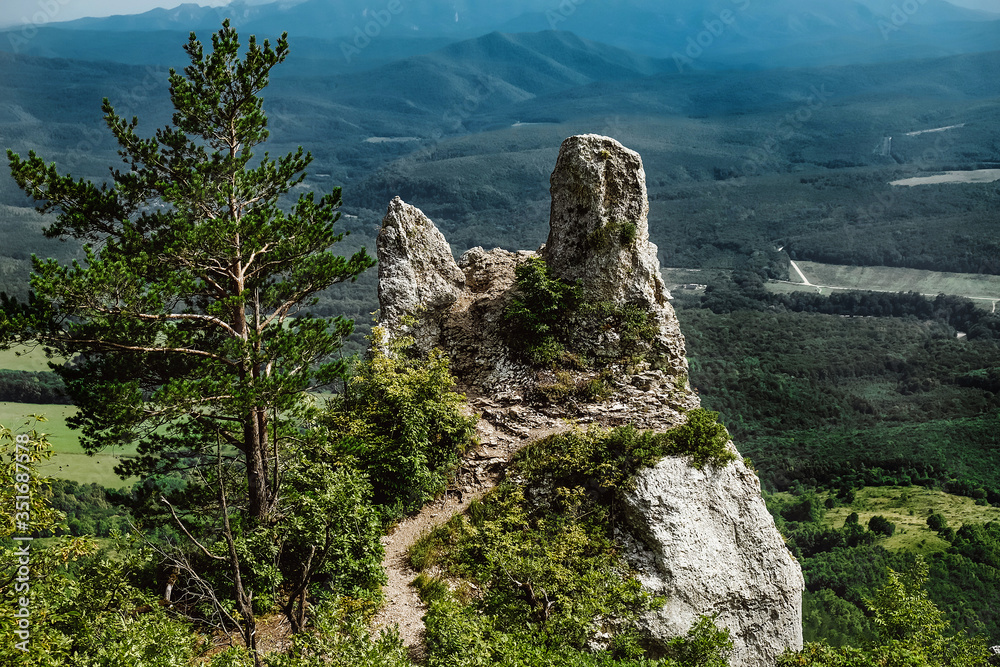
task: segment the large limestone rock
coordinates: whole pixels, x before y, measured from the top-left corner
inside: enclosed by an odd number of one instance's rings
[[[648,202],[642,158],[612,138],[592,134],[570,137],[563,142],[555,168],[550,179],[551,204],[550,231],[543,255],[553,275],[568,280],[579,280],[590,294],[619,303],[633,303],[649,310],[664,305],[669,297],[661,275],[656,246],[648,240]]]
[[[700,401],[688,383],[684,339],[662,280],[655,246],[649,242],[645,177],[639,155],[607,137],[586,135],[565,140],[551,179],[553,197],[548,241],[539,252],[471,249],[455,264],[445,238],[419,210],[396,199],[391,203],[378,239],[381,323],[393,335],[413,335],[421,352],[435,346],[448,353],[453,373],[481,418],[478,428],[480,440],[487,450],[508,452],[541,437],[579,424],[622,425],[661,430],[680,424]],[[756,477],[741,460],[719,469],[696,470],[681,458],[668,458],[641,474],[636,490],[625,498],[629,527],[620,537],[645,586],[670,598],[666,606],[643,620],[654,637],[665,639],[686,633],[700,614],[718,614],[718,622],[730,628],[735,645],[732,667],[769,667],[781,650],[801,647],[801,570],[784,545],[764,505]],[[566,314],[577,343],[593,366],[553,369],[532,367],[511,351],[504,315],[514,292],[516,267],[541,254],[554,276],[581,282],[589,303],[602,302],[645,311],[657,330],[639,359],[624,354],[615,318]],[[579,385],[598,379],[613,390],[609,399],[546,400],[545,388],[568,378]],[[420,319],[417,325],[402,325],[407,315]]]
[[[798,649],[802,645],[801,598],[805,586],[800,566],[787,549],[762,500],[757,476],[740,460],[719,469],[695,470],[683,459],[671,457],[640,473],[636,488],[625,496],[626,520],[635,539],[628,555],[644,586],[653,593],[667,597],[666,606],[642,619],[650,636],[664,638],[684,634],[702,614],[718,613],[717,624],[729,628],[734,644],[732,667],[769,667],[786,648]]]
[[[440,312],[455,303],[465,286],[465,276],[456,264],[448,242],[432,222],[418,209],[405,203],[397,196],[390,203],[377,240],[377,249],[379,276],[378,293],[381,306],[380,323],[390,331],[408,330],[417,340],[418,347],[429,348],[437,344],[440,333],[438,322]],[[402,319],[408,315],[419,316],[422,325],[411,329],[404,326]]]

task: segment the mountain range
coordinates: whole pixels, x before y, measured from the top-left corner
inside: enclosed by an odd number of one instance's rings
[[[305,59],[324,62],[326,68],[341,71],[421,53],[454,41],[472,38],[494,31],[512,33],[558,30],[651,57],[672,59],[677,69],[763,68],[891,61],[990,50],[1000,47],[1000,15],[962,8],[940,0],[849,0],[833,3],[822,0],[682,0],[668,5],[650,0],[519,0],[507,3],[461,0],[413,4],[395,0],[372,4],[367,0],[309,0],[263,4],[234,3],[220,9],[189,4],[134,15],[84,19],[0,33],[0,48],[32,55],[113,60],[130,64],[163,63],[174,56],[178,34],[216,29],[224,17],[243,32],[265,35],[287,30]],[[113,47],[100,34],[114,33]]]

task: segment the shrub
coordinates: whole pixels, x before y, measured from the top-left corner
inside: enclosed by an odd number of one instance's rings
[[[504,320],[508,327],[510,347],[527,361],[537,365],[552,365],[564,351],[564,320],[568,314],[576,310],[582,299],[582,291],[578,285],[549,277],[547,264],[540,258],[532,258],[516,267],[516,293],[504,315]]]
[[[429,667],[469,667],[493,663],[521,667],[560,665],[583,667],[636,667],[723,666],[731,645],[727,631],[717,629],[709,618],[700,620],[685,637],[670,641],[666,659],[651,661],[644,657],[643,642],[629,622],[640,613],[661,603],[643,591],[622,560],[605,515],[581,489],[559,488],[556,493],[561,496],[558,506],[545,511],[529,509],[523,486],[505,482],[469,511],[472,521],[454,520],[425,536],[411,552],[411,561],[416,561],[416,553],[436,553],[434,564],[453,578],[463,578],[477,594],[464,596],[453,593],[441,578],[420,574],[415,582],[429,608],[426,623]],[[594,651],[587,642],[598,629],[612,634],[607,649]]]
[[[593,427],[586,431],[576,430],[548,437],[520,451],[513,459],[517,469],[530,481],[554,480],[556,484],[598,486],[605,489],[626,488],[639,470],[653,465],[667,455],[688,456],[691,465],[700,469],[707,465],[723,466],[736,458],[728,446],[728,434],[724,426],[717,421],[718,413],[699,408],[687,412],[688,421],[664,433],[641,431],[632,426],[619,427],[606,431]]]
[[[646,311],[633,304],[616,304],[609,301],[588,300],[579,285],[550,277],[546,263],[540,258],[532,258],[516,268],[515,294],[503,317],[508,330],[508,344],[512,351],[525,361],[536,366],[577,365],[586,354],[606,357],[608,349],[591,349],[592,340],[580,340],[580,331],[589,337],[591,329],[612,329],[619,335],[619,341],[612,353],[621,358],[644,357],[658,334],[658,327]],[[598,231],[602,234],[614,233],[622,234],[622,243],[634,241],[635,228],[627,224],[610,231],[606,227]]]
[[[930,529],[936,532],[940,532],[947,528],[947,522],[944,516],[939,513],[934,513],[927,517],[927,524]]]
[[[330,602],[319,606],[313,613],[313,627],[294,636],[292,648],[286,653],[269,655],[267,661],[268,667],[413,667],[397,631],[390,630],[374,635],[368,628],[368,614],[349,599],[342,598],[334,602]]]
[[[381,507],[388,521],[420,506],[446,487],[447,478],[458,461],[459,454],[472,444],[476,419],[465,414],[465,397],[454,391],[454,380],[450,374],[447,357],[437,349],[422,358],[411,358],[403,352],[409,341],[401,340],[388,352],[374,349],[369,359],[359,364],[342,394],[330,400],[325,414],[319,419],[333,440],[333,449],[343,457],[353,458],[372,483],[374,503]]]
[[[893,535],[895,530],[895,525],[884,517],[879,515],[876,515],[871,518],[868,523],[868,527],[870,531],[889,537]]]
[[[970,638],[963,632],[947,635],[949,624],[928,596],[924,587],[928,577],[928,566],[919,556],[910,569],[902,574],[888,569],[889,582],[866,602],[872,615],[876,635],[860,648],[850,647],[833,648],[821,643],[809,643],[798,653],[787,652],[778,660],[777,667],[868,667],[874,665],[900,666],[907,665],[930,667],[978,667],[986,663],[988,653],[983,637]]]

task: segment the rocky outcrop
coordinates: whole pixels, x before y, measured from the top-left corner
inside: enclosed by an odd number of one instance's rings
[[[377,250],[379,275],[378,294],[381,307],[380,322],[387,330],[412,332],[421,347],[428,348],[438,345],[440,332],[437,326],[440,312],[455,303],[463,291],[466,278],[454,261],[449,244],[433,223],[418,209],[405,203],[397,196],[390,204],[377,240]],[[408,315],[420,318],[421,326],[410,328],[403,321]]]
[[[759,480],[741,459],[720,469],[695,470],[682,459],[671,457],[640,473],[635,489],[625,495],[626,520],[631,530],[628,557],[646,589],[668,600],[663,608],[646,616],[643,621],[649,636],[656,638],[682,635],[702,614],[718,614],[716,623],[729,629],[734,643],[733,666],[769,667],[785,649],[802,647],[801,600],[804,582],[800,567],[789,552],[761,498]]]
[[[632,303],[648,310],[655,310],[665,305],[670,296],[664,285],[657,257],[657,247],[649,241],[647,216],[649,210],[643,165],[639,154],[626,148],[613,139],[597,135],[581,135],[568,138],[562,144],[556,166],[550,178],[551,207],[549,236],[542,253],[553,275],[560,278],[579,281],[590,296],[619,303]]]
[[[444,237],[420,211],[396,199],[390,204],[379,239],[381,323],[391,335],[412,335],[420,352],[437,346],[449,355],[453,374],[480,414],[479,439],[493,451],[507,450],[576,424],[622,425],[661,430],[677,426],[700,401],[688,384],[684,340],[660,274],[656,247],[649,242],[645,177],[640,156],[607,137],[585,135],[565,140],[551,179],[552,202],[551,229],[547,242],[538,252],[470,249],[455,263]],[[800,648],[802,575],[764,506],[756,476],[740,461],[718,469],[697,470],[680,458],[668,458],[641,473],[637,487],[627,498],[629,532],[621,535],[631,561],[650,591],[668,596],[667,606],[642,620],[654,638],[684,634],[701,614],[717,614],[719,623],[730,628],[735,645],[732,667],[766,667],[786,648]],[[562,368],[534,367],[513,351],[506,313],[516,292],[516,267],[541,256],[552,276],[580,284],[587,307],[565,315],[577,351]],[[627,345],[621,317],[638,309],[652,325],[652,335]],[[575,390],[597,383],[608,391],[588,393]]]

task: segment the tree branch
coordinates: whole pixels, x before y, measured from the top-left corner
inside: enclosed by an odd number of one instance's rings
[[[162,494],[159,500],[168,506],[173,517],[186,535],[196,546],[200,548],[203,553],[209,557],[216,560],[226,560],[224,557],[213,554],[196,539],[188,530],[179,518],[171,504],[166,499]]]

